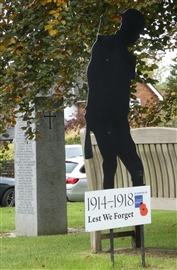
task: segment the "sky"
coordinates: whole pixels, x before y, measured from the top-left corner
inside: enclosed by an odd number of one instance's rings
[[[177,49],[173,51],[168,52],[170,51],[167,51],[165,56],[162,61],[162,64],[168,65],[172,64],[172,58],[174,58],[177,54]]]
[[[177,49],[173,50],[175,51],[166,51],[166,53],[162,60],[160,64],[161,76],[158,78],[156,78],[162,82],[165,82],[166,78],[170,75],[170,65],[173,64],[172,58],[173,59],[176,55],[177,57]],[[158,74],[160,74],[159,72]],[[163,67],[165,68],[162,68]]]

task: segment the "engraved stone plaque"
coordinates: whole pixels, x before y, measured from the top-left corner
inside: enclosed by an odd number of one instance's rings
[[[64,121],[63,112],[58,111],[54,114],[49,114],[46,112],[41,113],[40,118],[37,123],[32,124],[32,128],[36,129],[37,128],[43,137],[43,139],[31,140],[26,140],[24,132],[21,128],[26,124],[19,115],[17,119],[17,123],[15,129],[15,191],[16,225],[16,234],[20,236],[29,236],[46,235],[67,233],[66,188],[65,163]]]

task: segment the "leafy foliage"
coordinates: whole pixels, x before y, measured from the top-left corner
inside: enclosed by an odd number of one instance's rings
[[[8,150],[3,151],[3,149],[4,148],[0,147],[0,160],[14,160],[14,145],[13,143],[8,145],[9,146],[9,150],[7,151]]]
[[[161,116],[160,115],[160,111],[162,107],[162,102],[160,101],[155,101],[152,103],[148,100],[145,105],[145,106],[138,105],[138,104],[134,106],[130,112],[129,117],[129,121],[130,127],[134,128],[143,127],[149,127],[156,126],[160,123],[162,122]]]
[[[74,118],[70,120],[66,120],[65,123],[65,132],[67,132],[67,131],[72,129],[76,131],[76,132],[82,128],[85,127],[86,124],[84,116],[85,110],[83,108],[79,108],[77,113],[78,114],[74,115]]]
[[[86,124],[84,116],[85,110],[82,108],[78,108],[78,112],[77,113],[74,117],[74,118],[70,120],[66,120],[65,123],[65,143],[68,144],[79,144],[81,143],[80,138],[80,129],[84,127],[85,127]]]
[[[66,145],[77,144],[81,144],[80,135],[78,132],[76,134],[75,130],[71,129],[65,133],[65,143]]]
[[[166,94],[165,99],[163,104],[164,116],[164,121],[166,126],[173,126],[177,127],[177,55],[173,60],[174,64],[171,65],[171,70],[170,74],[167,79],[166,84]]]
[[[0,28],[2,34],[0,37],[0,93],[1,97],[0,112],[1,117],[0,132],[5,134],[7,126],[15,126],[16,113],[20,112],[27,123],[26,132],[32,139],[34,134],[31,129],[30,122],[35,121],[39,118],[41,111],[51,111],[52,104],[63,99],[63,104],[60,109],[78,99],[82,100],[86,98],[87,88],[85,72],[90,56],[90,51],[97,34],[100,17],[103,14],[100,33],[106,35],[115,33],[121,22],[120,17],[118,13],[123,11],[128,8],[135,8],[141,11],[146,17],[146,26],[145,35],[132,49],[137,56],[137,69],[142,72],[147,82],[153,83],[153,79],[148,77],[148,71],[152,70],[157,67],[157,62],[156,51],[168,48],[172,48],[177,45],[171,39],[175,35],[174,26],[177,16],[177,7],[176,0],[153,0],[149,1],[143,0],[139,1],[129,0],[104,0],[100,1],[92,0],[75,1],[63,0],[44,0],[24,1],[12,0],[10,1],[2,0],[3,5],[1,13]],[[34,117],[32,113],[37,102],[39,96],[46,96],[46,99],[38,107],[38,111]],[[145,58],[152,58],[155,64],[148,67],[145,64]],[[73,99],[72,87],[76,90]],[[141,81],[139,74],[135,80]]]

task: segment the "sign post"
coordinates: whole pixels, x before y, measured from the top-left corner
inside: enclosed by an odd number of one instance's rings
[[[113,229],[116,228],[133,226],[147,224],[151,223],[150,186],[140,186],[138,187],[134,187],[115,189],[110,189],[100,190],[85,192],[85,231],[89,232],[94,231],[99,231],[103,230],[110,229],[110,239],[111,249],[113,253],[113,240],[111,240],[111,234],[113,238]],[[141,233],[142,259],[142,263],[145,267],[144,256],[144,237],[143,226],[141,226]],[[113,263],[113,254],[111,254],[111,260]]]
[[[114,240],[113,229],[110,229],[110,255],[112,264],[114,267]]]

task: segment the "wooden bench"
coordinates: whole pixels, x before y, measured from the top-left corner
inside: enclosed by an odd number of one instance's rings
[[[132,137],[136,145],[138,153],[143,163],[144,169],[144,183],[151,186],[151,208],[159,210],[177,210],[177,128],[153,127],[147,127],[145,128],[131,129]],[[93,158],[85,161],[85,165],[88,183],[88,187],[90,191],[102,189],[102,181],[103,177],[102,164],[102,158],[95,138],[93,134],[91,134],[91,139],[93,154]],[[115,179],[115,188],[120,188],[132,186],[131,178],[123,163],[118,159],[118,164]],[[101,251],[101,240],[109,237],[108,233],[105,235],[98,231],[91,233],[91,246],[92,252],[97,252]],[[134,240],[134,244],[137,248],[140,244],[139,239],[139,231],[134,228],[132,230],[120,233],[115,233],[115,237],[119,237],[132,236]],[[84,147],[85,133],[85,129],[82,129],[80,133],[82,146]]]

